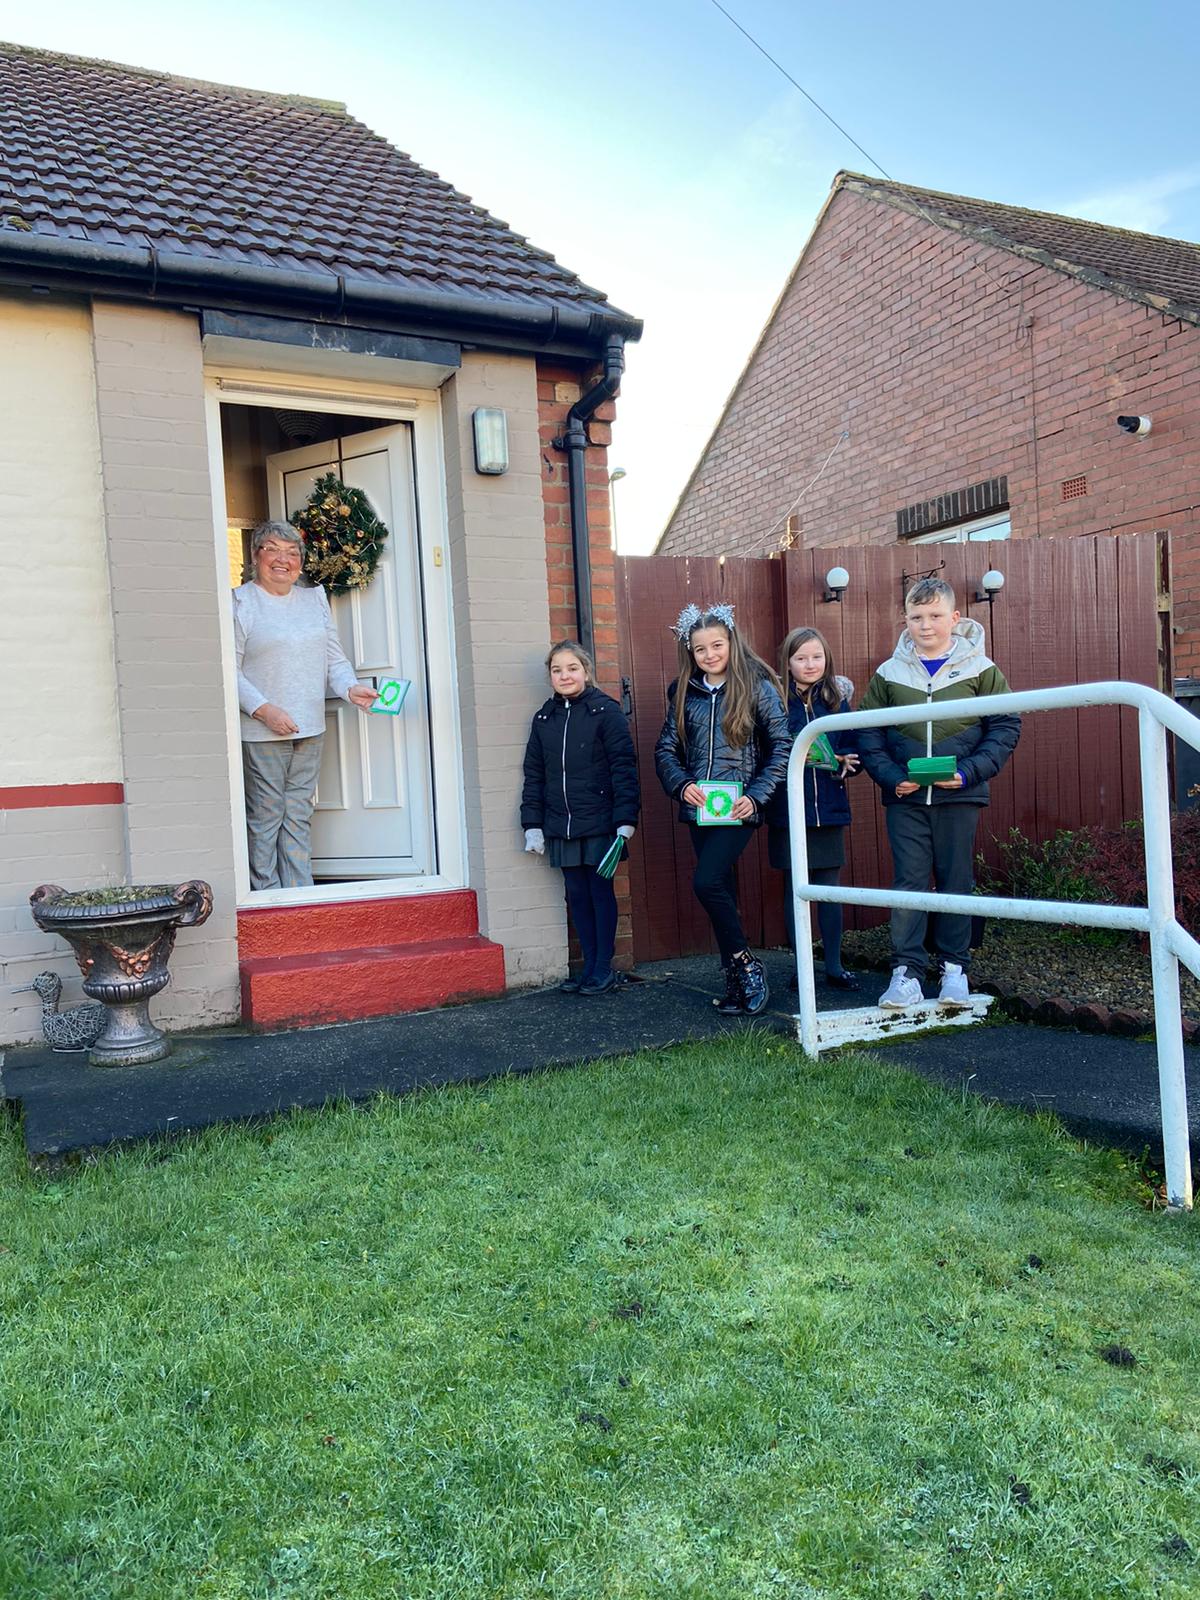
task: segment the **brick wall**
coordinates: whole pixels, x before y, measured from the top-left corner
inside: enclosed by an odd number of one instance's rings
[[[577,631],[566,452],[555,450],[553,440],[562,434],[569,409],[600,374],[598,369],[587,371],[542,359],[538,364],[538,403],[547,569],[549,584],[552,638],[573,637]],[[596,670],[599,686],[615,698],[620,698],[620,677],[608,459],[615,405],[611,402],[599,407],[588,429],[591,445],[585,456]],[[615,965],[623,970],[633,965],[628,868],[621,867],[614,881],[619,907]]]
[[[942,493],[1007,474],[1014,537],[1171,531],[1177,674],[1200,669],[1200,329],[847,190],[835,195],[689,484],[659,547],[662,554],[762,553],[776,546],[790,502],[819,470],[844,428],[850,433],[795,511],[801,541],[808,546],[896,542],[896,512]],[[1115,417],[1126,412],[1152,414],[1155,429],[1143,440],[1119,432]],[[1086,477],[1086,493],[1063,499],[1063,483]]]
[[[504,946],[509,986],[534,986],[563,977],[566,971],[566,918],[561,877],[537,857],[522,853],[519,820],[522,763],[532,712],[545,696],[544,658],[551,632],[542,502],[538,402],[533,361],[520,357],[466,353],[460,371],[442,387],[449,540],[463,744],[463,777],[471,887],[477,891],[482,932]],[[510,468],[502,477],[482,477],[473,470],[472,413],[477,406],[501,407],[507,412]]]
[[[214,518],[210,487],[201,346],[195,317],[148,307],[98,302],[93,307],[94,352],[126,805],[124,811],[128,881],[157,884],[202,877],[212,884],[215,910],[203,928],[181,931],[171,965],[172,984],[155,1003],[155,1019],[174,1028],[235,1020],[241,1014],[236,941],[234,846]]]
[[[40,1041],[40,1001],[35,994],[14,994],[41,971],[55,971],[64,983],[63,1008],[85,1001],[79,971],[68,945],[56,935],[43,933],[32,920],[28,903],[31,890],[46,881],[74,889],[126,881],[123,807],[119,805],[69,806],[0,810],[0,1045]]]
[[[555,637],[572,636],[577,631],[566,453],[554,449],[552,440],[562,434],[568,411],[599,374],[542,360],[538,364],[538,401],[543,501],[545,513],[547,566],[550,584],[551,630]],[[587,501],[597,675],[601,687],[614,696],[620,693],[608,463],[608,448],[616,408],[611,402],[599,407],[588,429],[591,446],[586,453]]]

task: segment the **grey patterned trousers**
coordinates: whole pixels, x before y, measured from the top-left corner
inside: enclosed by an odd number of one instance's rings
[[[246,818],[251,888],[255,890],[312,885],[310,823],[320,764],[323,734],[310,737],[253,742],[245,740],[242,745]]]

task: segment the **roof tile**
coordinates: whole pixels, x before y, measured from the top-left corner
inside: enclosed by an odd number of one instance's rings
[[[145,70],[0,44],[0,256],[5,234],[29,232],[128,246],[318,274],[342,273],[386,284],[613,313],[605,296],[334,104],[188,80]]]
[[[841,173],[835,183],[881,202],[920,213],[937,225],[956,227],[994,246],[1041,259],[1048,265],[1079,274],[1156,305],[1161,301],[1192,318],[1200,317],[1200,244],[1113,227],[1091,221],[935,191],[852,173]]]

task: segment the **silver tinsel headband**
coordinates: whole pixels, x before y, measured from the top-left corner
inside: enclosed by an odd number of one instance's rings
[[[712,618],[730,630],[734,628],[734,607],[728,603],[719,603],[708,607],[703,611],[692,602],[683,608],[671,630],[680,642],[687,643],[691,634],[706,616]]]

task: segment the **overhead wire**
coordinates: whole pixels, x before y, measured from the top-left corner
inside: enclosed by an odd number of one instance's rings
[[[850,437],[849,429],[843,429],[816,474],[801,490],[783,514],[769,530],[746,549],[745,554],[750,554],[774,535],[789,519],[810,489],[818,482],[841,445]]]
[[[712,4],[781,75],[888,181],[908,190],[908,186],[893,178],[887,171],[780,62],[719,0],[710,0]],[[849,430],[843,430],[816,475],[804,488],[770,530],[747,548],[747,554],[765,543],[788,520],[798,504],[823,474],[833,456],[844,441],[849,438]],[[1009,280],[996,278],[982,259],[977,258],[975,262],[992,285],[1006,295],[1015,294],[1016,288]],[[941,228],[945,223],[934,216],[909,192],[906,197],[914,210],[933,226]],[[1021,282],[1021,304],[1023,308],[1024,288]]]
[[[852,145],[889,181],[895,181],[882,166],[792,75],[718,0],[710,1],[727,19],[787,80]]]

